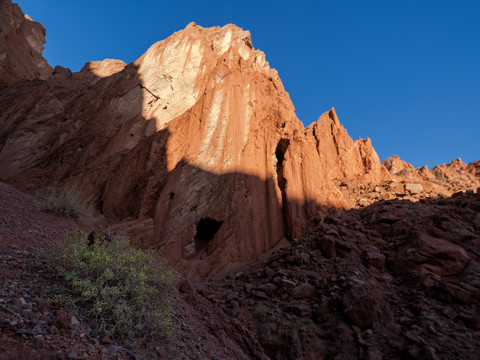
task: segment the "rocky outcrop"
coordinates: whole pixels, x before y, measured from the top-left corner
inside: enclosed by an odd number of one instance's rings
[[[17,4],[12,4],[10,0],[0,0],[0,86],[5,85],[10,85],[22,79],[47,79],[53,70],[42,56],[45,39],[45,28],[39,23],[32,20],[28,15],[24,15],[20,8]]]
[[[347,180],[352,179],[379,182],[391,178],[390,174],[380,162],[377,154],[373,148],[369,138],[364,140],[360,139],[353,141],[345,129],[340,123],[333,107],[331,110],[321,115],[319,119],[306,128],[307,137],[308,136],[316,141],[316,148],[321,164],[322,173],[330,179],[336,179]]]
[[[456,159],[449,163],[435,166],[431,171],[425,166],[414,169],[412,165],[400,160],[397,155],[387,159],[382,162],[391,173],[410,181],[415,181],[422,182],[425,188],[430,189],[435,186],[442,188],[441,193],[451,194],[457,191],[468,189],[474,190],[480,186],[480,181],[479,160],[466,165],[460,158]]]
[[[382,161],[382,163],[387,169],[387,170],[393,174],[397,174],[403,170],[406,169],[414,169],[413,165],[409,164],[402,160],[396,155],[393,156],[388,158]]]
[[[193,279],[208,278],[254,258],[272,249],[287,245],[311,227],[320,224],[325,216],[356,205],[358,199],[350,197],[351,185],[361,186],[389,181],[393,177],[380,162],[369,139],[353,141],[341,125],[333,108],[305,129],[296,116],[293,105],[275,70],[270,68],[264,53],[253,48],[250,33],[231,24],[223,27],[203,28],[192,23],[183,30],[153,45],[136,61],[128,65],[119,60],[109,59],[87,63],[78,74],[58,65],[47,80],[21,81],[0,90],[0,178],[24,190],[37,190],[50,184],[76,183],[96,198],[99,209],[112,221],[111,229],[126,231],[140,246],[156,249],[177,269]],[[28,39],[30,33],[24,30],[17,33]],[[24,47],[19,39],[19,55]]]
[[[380,201],[366,208],[350,210],[338,216],[328,216],[320,227],[312,229],[303,237],[293,242],[291,247],[281,249],[223,277],[205,284],[202,293],[213,303],[221,307],[233,317],[243,320],[256,335],[271,359],[366,359],[428,358],[449,359],[478,359],[480,354],[480,321],[478,317],[480,307],[480,196],[473,194],[461,194],[454,197],[442,199],[424,199],[419,202],[399,200]],[[298,289],[305,287],[310,290],[298,297]]]
[[[112,228],[126,230],[143,246],[158,249],[178,270],[186,272],[190,278],[206,278],[251,259],[302,234],[310,227],[321,222],[326,212],[349,206],[332,181],[332,177],[383,177],[385,172],[368,140],[353,142],[340,124],[333,109],[322,116],[315,125],[305,130],[295,115],[293,106],[275,70],[270,68],[262,52],[253,48],[249,33],[233,25],[205,29],[192,23],[185,29],[154,45],[134,63],[127,65],[117,59],[88,63],[80,72],[72,74],[68,69],[57,67],[48,80],[39,82],[21,82],[0,92],[0,104],[5,110],[0,116],[0,158],[1,178],[23,189],[34,189],[51,183],[76,182],[97,198],[101,211],[117,223]]]

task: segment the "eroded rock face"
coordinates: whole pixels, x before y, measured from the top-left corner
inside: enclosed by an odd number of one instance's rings
[[[45,39],[45,28],[39,23],[32,20],[28,15],[24,15],[20,8],[17,4],[12,4],[10,0],[0,0],[0,86],[5,85],[10,85],[22,79],[44,79],[48,78],[53,70],[42,56]]]
[[[1,129],[0,177],[22,189],[32,189],[56,182],[77,182],[97,197],[102,212],[118,223],[113,228],[126,230],[142,246],[159,249],[172,265],[192,278],[203,278],[215,275],[234,265],[250,260],[279,244],[302,235],[306,229],[321,222],[326,212],[349,206],[332,182],[332,176],[359,178],[365,175],[376,178],[387,174],[368,140],[353,142],[340,124],[333,109],[321,116],[316,125],[305,130],[295,115],[293,106],[275,70],[270,68],[262,52],[252,47],[250,33],[232,25],[205,29],[192,23],[185,29],[154,45],[134,63],[127,65],[117,59],[88,63],[80,72],[72,74],[68,69],[57,67],[48,80],[40,82],[21,82],[0,92],[0,104],[5,110],[0,116]]]
[[[413,169],[413,165],[409,164],[402,160],[396,155],[393,156],[388,158],[382,161],[382,164],[393,174],[397,174],[401,171],[405,169]]]
[[[414,182],[419,182],[423,189],[415,193],[423,193],[423,197],[436,194],[444,196],[453,194],[458,191],[470,190],[474,190],[480,186],[480,181],[479,160],[466,165],[462,160],[458,158],[447,164],[436,166],[430,170],[426,166],[415,168],[410,164],[405,162],[396,155],[386,159],[382,163],[389,171],[392,175],[396,175],[396,179],[409,183]]]
[[[350,179],[379,182],[391,178],[390,174],[380,162],[377,154],[373,148],[370,139],[358,139],[354,142],[340,123],[333,107],[331,110],[321,115],[317,121],[306,128],[306,132],[309,138],[315,139],[316,145],[316,149],[322,165],[322,172],[331,179]]]

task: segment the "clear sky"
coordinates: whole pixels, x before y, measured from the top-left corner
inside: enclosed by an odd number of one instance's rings
[[[164,39],[193,21],[204,27],[217,26],[233,23],[251,32],[254,47],[265,52],[271,67],[276,68],[295,106],[297,115],[306,127],[334,105],[341,122],[353,139],[370,137],[381,160],[395,154],[416,166],[442,164],[459,157],[468,162],[480,159],[480,1],[448,0],[397,0],[261,1],[185,1],[59,0],[14,0],[35,20],[40,22],[48,29],[44,55],[52,66],[59,65],[78,71],[87,61],[117,58],[129,63],[135,60],[155,42]]]

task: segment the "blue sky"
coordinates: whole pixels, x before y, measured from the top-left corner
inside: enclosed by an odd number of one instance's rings
[[[61,65],[77,71],[88,61],[115,58],[128,62],[134,61],[155,42],[164,39],[193,21],[204,27],[217,26],[233,23],[251,32],[254,47],[265,52],[271,67],[276,68],[295,106],[297,115],[305,127],[334,105],[340,120],[353,139],[370,137],[381,160],[395,154],[416,166],[442,164],[459,157],[468,162],[480,159],[480,1],[444,0],[364,1],[237,1],[109,1],[92,1],[14,0],[35,20],[40,22],[48,29],[44,55],[51,65]]]

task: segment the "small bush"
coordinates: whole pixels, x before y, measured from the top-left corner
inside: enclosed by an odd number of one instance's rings
[[[258,328],[258,333],[260,336],[264,336],[268,335],[272,333],[276,333],[276,328],[274,324],[270,323],[265,323],[261,322],[263,323],[259,323]]]
[[[299,333],[310,333],[315,332],[316,328],[315,323],[310,319],[300,319],[294,322],[287,322],[282,324],[283,329],[286,333],[295,335],[295,336]]]
[[[76,184],[67,184],[60,187],[51,187],[47,188],[44,194],[39,194],[37,195],[40,200],[40,209],[70,217],[85,225],[90,225],[97,226],[102,225],[104,219],[96,210],[93,196],[86,196],[83,190]]]
[[[53,290],[52,302],[64,306],[86,320],[91,328],[100,335],[105,335],[128,346],[136,345],[141,341],[160,339],[168,337],[172,326],[170,292],[174,285],[176,278],[154,253],[134,249],[126,238],[114,238],[111,243],[106,242],[101,234],[96,235],[94,243],[89,245],[88,234],[75,229],[62,243],[54,245],[45,255],[47,262],[62,281],[62,286]]]
[[[268,313],[269,309],[268,307],[262,304],[261,304],[256,307],[253,315],[256,320],[261,321],[264,315]]]

